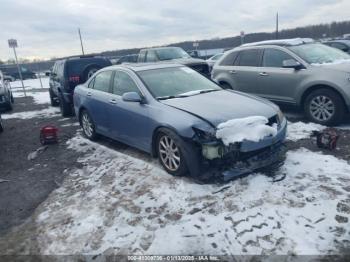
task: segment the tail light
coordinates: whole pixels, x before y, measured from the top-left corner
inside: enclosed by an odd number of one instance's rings
[[[69,78],[69,82],[78,83],[80,82],[80,76],[70,76]]]

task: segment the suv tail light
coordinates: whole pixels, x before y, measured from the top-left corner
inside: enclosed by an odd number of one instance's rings
[[[79,83],[80,81],[80,76],[70,76],[69,78],[69,82]]]

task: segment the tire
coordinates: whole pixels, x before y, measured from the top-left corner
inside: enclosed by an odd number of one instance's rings
[[[82,76],[83,74],[83,77],[82,82],[86,82],[94,73],[100,69],[101,69],[101,67],[97,65],[91,65],[89,66],[85,69],[84,70]]]
[[[225,82],[221,83],[220,82],[220,86],[224,89],[229,89],[233,90],[232,86],[229,84]]]
[[[63,117],[67,117],[72,116],[72,112],[73,112],[71,104],[66,103],[64,99],[62,94],[60,92],[59,95],[59,102],[61,114]]]
[[[56,97],[50,88],[49,90],[49,94],[50,98],[51,106],[55,107],[59,106],[59,102],[57,96]]]
[[[3,122],[1,116],[0,117],[0,132],[1,134],[4,130]]]
[[[13,99],[11,94],[9,94],[8,100],[6,108],[8,111],[12,111],[13,109]]]
[[[184,147],[184,143],[182,139],[174,132],[168,129],[161,128],[157,136],[157,140],[156,145],[159,161],[165,170],[170,174],[176,176],[183,176],[188,173],[188,169],[187,165],[186,160],[183,153]],[[171,153],[171,156],[167,155]]]
[[[339,123],[343,120],[345,112],[345,106],[343,101],[341,97],[335,92],[331,90],[326,88],[322,88],[314,91],[309,94],[305,100],[304,105],[304,111],[309,120],[316,123],[329,126],[335,125]]]
[[[82,110],[80,114],[79,120],[80,122],[81,128],[82,126],[84,136],[93,141],[97,139],[98,138],[98,134],[96,132],[95,125],[90,115],[86,110]]]

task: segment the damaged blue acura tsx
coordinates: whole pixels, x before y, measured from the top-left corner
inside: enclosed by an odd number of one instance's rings
[[[231,90],[225,90],[199,73],[182,65],[169,63],[127,64],[107,67],[98,71],[84,84],[77,86],[74,93],[74,106],[85,136],[93,141],[100,135],[114,139],[147,152],[153,156],[159,158],[161,164],[167,172],[173,175],[189,175],[198,177],[209,172],[226,180],[265,168],[280,166],[285,158],[285,152],[283,144],[286,136],[287,122],[278,106],[266,100]]]

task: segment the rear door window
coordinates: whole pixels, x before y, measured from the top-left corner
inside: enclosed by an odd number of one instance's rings
[[[139,62],[145,62],[145,60],[146,52],[144,51],[140,51],[138,59]]]
[[[157,57],[156,52],[152,50],[150,50],[147,52],[146,61],[147,62],[156,62],[158,60]]]
[[[113,82],[112,91],[113,94],[121,96],[125,93],[130,92],[135,92],[140,93],[140,92],[136,84],[132,78],[126,73],[121,71],[116,71]]]
[[[98,90],[104,92],[109,92],[110,88],[111,77],[113,72],[114,71],[104,71],[96,75],[93,81],[93,88],[94,90]],[[89,86],[90,88],[90,85]]]
[[[222,66],[233,66],[238,54],[238,52],[233,52],[229,54],[225,57],[223,59],[220,64]]]
[[[294,58],[285,52],[280,50],[269,48],[264,50],[263,61],[262,66],[265,67],[276,67],[280,68],[283,67],[283,61],[292,59],[295,60]]]
[[[237,61],[239,66],[257,67],[260,65],[261,55],[261,50],[257,49],[251,49],[247,50],[244,50],[240,52],[239,56],[239,60]]]

